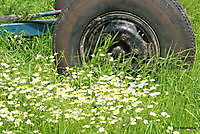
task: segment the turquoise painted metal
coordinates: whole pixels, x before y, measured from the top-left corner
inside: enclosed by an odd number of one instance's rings
[[[4,16],[0,17],[0,35],[2,36],[6,36],[10,35],[11,36],[15,36],[15,35],[28,37],[31,36],[39,36],[44,35],[49,32],[52,32],[54,27],[54,25],[57,21],[56,19],[50,20],[32,20],[30,19],[41,17],[51,16],[55,15],[59,15],[61,12],[61,10],[54,10],[56,11],[45,12],[43,13],[31,14],[24,17],[13,15],[8,16]]]
[[[43,20],[41,21],[34,21],[22,23],[18,23],[2,24],[0,26],[0,35],[5,36],[9,36],[7,35],[14,36],[15,36],[15,35],[27,37],[32,36],[39,36],[44,35],[49,32],[52,32],[53,30],[54,25],[56,22],[56,20]]]

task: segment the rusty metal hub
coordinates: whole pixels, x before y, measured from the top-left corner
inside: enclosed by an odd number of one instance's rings
[[[159,47],[159,43],[156,35],[154,31],[149,24],[139,17],[130,13],[126,12],[118,11],[114,11],[116,12],[111,12],[101,15],[97,17],[89,23],[82,36],[82,38],[80,44],[80,52],[81,56],[83,56],[85,51],[90,51],[87,56],[88,56],[92,54],[95,47],[96,47],[96,43],[100,35],[100,33],[108,33],[115,37],[116,34],[115,41],[118,43],[115,43],[109,48],[108,53],[112,53],[113,57],[116,58],[120,55],[126,55],[133,56],[136,58],[141,59],[145,59],[154,56],[159,56],[160,52]]]

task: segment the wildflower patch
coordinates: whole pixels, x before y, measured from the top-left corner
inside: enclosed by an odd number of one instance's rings
[[[52,72],[45,71],[52,63],[52,57],[47,58],[42,56],[37,56],[35,60],[46,62],[45,66],[38,66],[36,67],[38,71],[32,74],[28,74],[19,71],[20,65],[22,65],[19,60],[12,63],[1,63],[0,70],[0,96],[0,129],[1,133],[55,133],[59,131],[67,132],[72,131],[70,127],[71,126],[76,126],[76,130],[72,130],[78,133],[91,133],[89,132],[102,133],[114,132],[121,131],[127,131],[131,132],[136,131],[138,125],[148,129],[148,126],[155,124],[163,124],[163,121],[171,117],[165,111],[159,112],[155,109],[160,102],[156,102],[156,98],[161,94],[157,89],[158,86],[155,82],[155,80],[148,77],[143,78],[142,76],[131,76],[126,73],[120,72],[104,74],[102,75],[96,67],[95,65],[89,67],[87,66],[88,69],[80,68],[67,68],[67,76],[63,76],[59,81],[55,79],[57,76],[56,71]],[[15,65],[19,63],[19,67]]]

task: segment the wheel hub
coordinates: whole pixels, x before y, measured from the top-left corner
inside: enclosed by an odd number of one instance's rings
[[[92,54],[97,41],[100,35],[100,33],[108,33],[115,37],[116,34],[115,41],[116,43],[109,47],[108,53],[112,53],[112,57],[116,58],[120,55],[127,55],[132,54],[130,55],[140,59],[145,59],[149,57],[155,56],[159,56],[159,43],[156,35],[152,28],[142,19],[135,15],[125,12],[119,11],[115,11],[117,12],[112,12],[104,14],[98,17],[89,23],[82,37],[80,44],[80,50],[81,56],[83,56],[86,49],[90,50],[89,55],[91,55]]]

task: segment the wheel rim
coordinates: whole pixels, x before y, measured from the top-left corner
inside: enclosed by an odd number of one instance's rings
[[[116,35],[115,41],[117,41],[117,43],[113,45],[109,48],[108,53],[111,53],[113,56],[122,54],[134,56],[135,58],[143,60],[144,59],[148,59],[151,57],[156,56],[160,56],[159,42],[157,37],[152,27],[145,21],[141,18],[136,15],[131,14],[131,13],[120,11],[114,11],[116,12],[112,12],[106,13],[97,17],[91,21],[89,23],[86,27],[85,30],[82,35],[80,43],[80,53],[81,59],[85,59],[90,60],[90,55],[94,54],[93,53],[94,48],[96,47],[96,43],[100,35],[100,33],[108,33],[112,35],[112,36]],[[85,50],[89,51],[88,55],[85,55]],[[135,60],[132,64],[137,64]],[[87,56],[87,58],[84,57]]]

